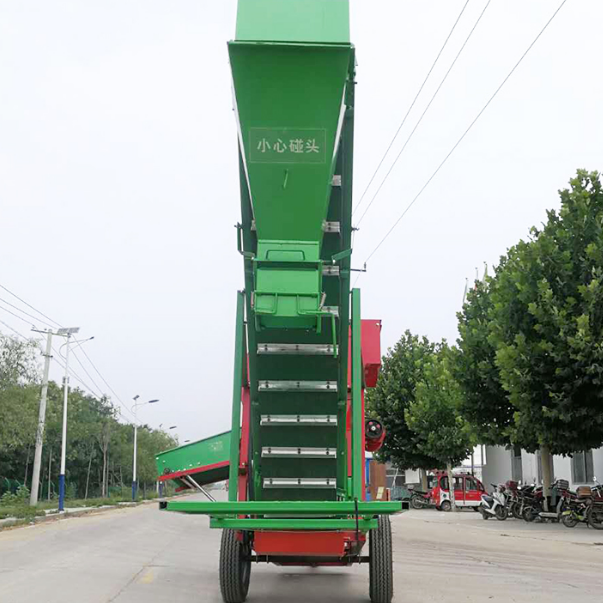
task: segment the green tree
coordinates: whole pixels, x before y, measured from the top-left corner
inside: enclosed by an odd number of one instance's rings
[[[603,194],[599,174],[580,171],[570,183],[572,188],[561,191],[561,208],[559,212],[549,211],[547,221],[541,230],[533,227],[531,240],[521,242],[511,250],[492,290],[492,338],[497,348],[497,359],[502,383],[515,409],[515,440],[530,451],[542,447],[554,454],[565,454],[601,446],[603,442],[603,307]]]
[[[436,353],[431,356],[424,365],[422,378],[417,384],[415,392],[415,400],[411,402],[405,412],[406,423],[416,435],[415,441],[418,449],[424,454],[436,460],[437,466],[446,467],[448,474],[451,508],[456,509],[454,494],[453,467],[459,464],[469,456],[474,446],[474,438],[469,423],[458,413],[463,396],[463,392],[453,373],[453,369],[455,357],[452,350],[443,342]]]
[[[453,368],[455,377],[464,391],[459,403],[459,411],[471,423],[480,443],[492,445],[507,445],[511,443],[514,426],[514,408],[501,382],[499,368],[496,361],[496,348],[491,339],[491,317],[493,306],[490,290],[493,279],[488,277],[483,281],[476,281],[474,289],[469,291],[462,312],[457,314],[460,337],[457,341],[458,347]],[[501,271],[500,266],[495,271]]]
[[[379,456],[382,461],[389,461],[401,468],[428,470],[438,467],[438,461],[420,447],[417,435],[407,424],[404,411],[415,401],[415,388],[424,376],[425,365],[428,364],[437,347],[424,337],[420,338],[407,330],[393,348],[384,356],[380,375],[376,387],[368,390],[366,395],[367,413],[379,419],[386,429],[386,437]]]

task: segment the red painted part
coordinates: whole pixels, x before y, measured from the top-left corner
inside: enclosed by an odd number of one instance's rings
[[[250,391],[248,387],[243,387],[242,390],[242,428],[240,444],[240,456],[238,487],[238,501],[246,501],[247,497],[249,473],[248,471],[249,455],[250,416]]]
[[[375,452],[381,448],[385,438],[386,433],[384,429],[381,435],[378,439],[370,439],[366,441],[365,450],[369,452]]]
[[[381,320],[367,320],[363,319],[361,322],[361,346],[362,362],[364,374],[364,380],[363,387],[375,387],[379,371],[381,366],[380,345]],[[351,389],[351,328],[349,334],[348,357],[348,389]]]
[[[315,531],[273,532],[255,531],[253,548],[258,555],[289,556],[308,556],[341,558],[348,553],[352,544],[356,542],[356,532],[337,532],[333,531],[323,532]],[[363,545],[366,540],[366,534],[359,533],[359,540]]]
[[[176,472],[170,474],[162,475],[158,477],[158,481],[165,481],[175,479],[179,477],[187,475],[191,475],[219,468],[226,467],[229,465],[229,461],[224,461],[218,463],[207,465],[200,467],[193,468],[188,470]]]
[[[365,383],[365,387],[371,388],[376,386],[378,376],[381,366],[380,340],[381,324],[381,320],[362,319],[361,324],[361,330],[362,352]]]
[[[310,560],[306,562],[296,561],[297,562],[287,563],[280,560],[277,562],[273,562],[277,565],[284,567],[343,567],[350,566],[352,563],[341,561],[325,562],[315,563]]]

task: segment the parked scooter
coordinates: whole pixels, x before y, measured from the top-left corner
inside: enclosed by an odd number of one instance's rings
[[[479,510],[484,520],[494,517],[501,521],[507,520],[508,514],[508,510],[506,506],[505,487],[501,484],[497,485],[492,483],[494,490],[491,495],[483,494],[481,497],[481,503],[479,507]]]

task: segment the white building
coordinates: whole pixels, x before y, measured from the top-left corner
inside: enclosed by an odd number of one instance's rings
[[[498,446],[486,446],[482,481],[487,488],[492,484],[503,483],[510,479],[524,483],[542,483],[542,470],[539,453],[529,453],[517,447],[509,448]],[[573,457],[553,456],[553,470],[554,478],[567,479],[572,489],[580,485],[588,485],[593,483],[595,476],[603,482],[603,447],[583,453],[575,453]]]

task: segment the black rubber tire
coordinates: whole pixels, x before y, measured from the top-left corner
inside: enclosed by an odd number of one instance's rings
[[[222,534],[220,553],[220,565],[219,569],[220,587],[222,597],[225,603],[243,603],[246,599],[248,593],[250,580],[251,565],[249,545],[242,542],[237,538],[237,530],[225,529]]]
[[[594,529],[599,530],[603,530],[603,510],[599,504],[591,506],[587,514],[587,519],[588,525]]]
[[[521,507],[520,503],[516,502],[515,502],[511,504],[509,511],[512,516],[516,519],[520,519],[519,520],[523,519],[521,511]]]
[[[369,592],[372,603],[391,603],[393,596],[393,561],[391,528],[390,521],[388,516],[379,516],[378,521],[378,527],[370,531],[369,536],[369,553],[370,557],[369,566]]]
[[[496,516],[495,514],[497,520],[502,521],[506,520],[508,517],[508,510],[506,507],[502,506],[498,506],[495,511]]]
[[[441,510],[445,512],[450,512],[452,507],[451,502],[448,500],[446,500],[442,502],[440,506]]]
[[[579,521],[577,517],[572,513],[573,514],[567,515],[563,515],[561,520],[564,526],[568,528],[573,528],[577,525]]]
[[[411,505],[413,509],[417,510],[421,509],[425,506],[423,502],[419,496],[415,495],[412,495],[410,501]]]

